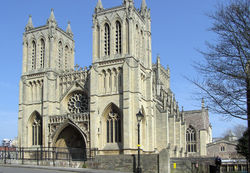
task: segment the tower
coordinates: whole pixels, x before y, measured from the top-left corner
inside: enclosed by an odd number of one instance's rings
[[[91,133],[92,147],[102,149],[104,153],[111,151],[118,152],[122,149],[125,153],[129,153],[137,147],[137,128],[136,113],[140,110],[143,112],[145,117],[142,123],[142,147],[144,151],[152,151],[154,148],[154,128],[152,83],[151,30],[150,10],[147,8],[145,0],[142,1],[141,10],[135,8],[133,0],[124,0],[122,5],[115,7],[105,9],[102,4],[102,0],[98,0],[93,17],[93,56],[91,74],[90,106],[91,128]]]
[[[48,146],[49,143],[47,133],[48,135],[48,116],[54,113],[59,106],[58,98],[59,96],[59,87],[57,86],[59,73],[62,71],[68,71],[74,67],[74,44],[73,35],[69,23],[66,31],[64,31],[58,27],[57,22],[55,18],[53,8],[46,24],[39,27],[34,27],[32,21],[32,17],[30,16],[23,35],[23,57],[22,76],[20,82],[19,107],[18,126],[19,130],[19,147],[26,146],[26,147],[37,146]]]

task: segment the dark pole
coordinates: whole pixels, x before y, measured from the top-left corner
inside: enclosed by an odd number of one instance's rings
[[[138,122],[138,162],[137,173],[141,173],[140,160],[140,122]]]
[[[5,146],[4,161],[4,164],[6,164],[6,156],[7,152],[6,154],[7,146]]]

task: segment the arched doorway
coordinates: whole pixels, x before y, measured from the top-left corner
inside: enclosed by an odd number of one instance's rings
[[[54,148],[55,146],[58,154],[57,158],[58,157],[60,159],[65,159],[69,157],[73,160],[86,160],[86,143],[82,133],[79,129],[74,126],[70,124],[68,124],[59,134],[56,139],[56,140],[54,144]]]

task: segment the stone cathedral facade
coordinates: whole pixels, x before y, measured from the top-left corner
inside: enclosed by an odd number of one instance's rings
[[[58,27],[56,19],[52,10],[46,24],[38,27],[34,27],[30,16],[23,35],[23,68],[20,84],[18,127],[18,141],[20,147],[60,147],[83,148],[98,148],[98,154],[131,154],[137,151],[137,122],[136,115],[140,110],[144,116],[141,125],[141,148],[143,154],[159,152],[163,149],[168,149],[171,157],[200,156],[206,156],[206,144],[211,142],[211,127],[209,123],[208,111],[203,105],[201,110],[195,111],[181,111],[170,88],[170,69],[162,67],[159,56],[156,63],[152,63],[151,40],[151,22],[150,11],[147,7],[145,0],[143,0],[139,11],[135,8],[133,0],[124,0],[120,6],[104,9],[101,0],[98,0],[93,16],[93,48],[92,65],[88,68],[81,68],[74,64],[74,42],[73,35],[69,22],[66,31]]]

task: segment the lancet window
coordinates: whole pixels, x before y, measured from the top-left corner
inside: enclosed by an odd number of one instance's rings
[[[45,50],[45,43],[43,39],[41,39],[40,42],[40,68],[44,68],[44,64]]]
[[[58,67],[60,70],[62,65],[62,61],[63,49],[62,42],[60,41],[58,44]]]
[[[32,45],[31,56],[32,66],[32,70],[36,69],[36,45],[35,41],[32,41]]]
[[[38,115],[36,115],[32,124],[32,145],[41,145],[42,143],[41,133],[42,131],[42,121],[40,116]]]
[[[114,112],[112,109],[108,115],[106,123],[107,124],[106,128],[107,126],[107,143],[117,143],[121,142],[121,117],[118,112]]]
[[[110,54],[110,29],[108,24],[105,24],[104,37],[104,54],[107,56],[111,55]]]
[[[187,149],[187,152],[197,152],[197,146],[196,144],[197,138],[195,129],[191,126],[190,125],[186,132],[186,141],[187,147],[186,145]]]
[[[65,69],[69,68],[68,67],[68,63],[69,49],[67,45],[65,48],[65,55],[64,59]]]
[[[116,43],[116,54],[121,54],[121,49],[122,51],[121,44],[121,25],[119,21],[117,21],[116,24],[116,41],[115,39]]]

